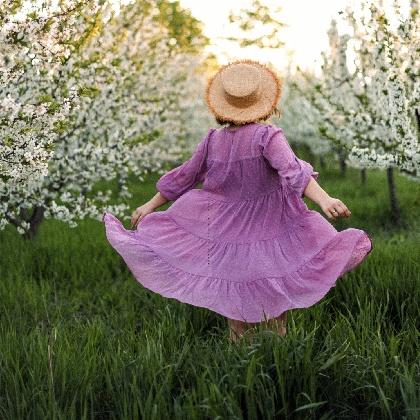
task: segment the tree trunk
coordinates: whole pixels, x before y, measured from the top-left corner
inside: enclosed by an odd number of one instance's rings
[[[346,172],[346,164],[345,159],[346,157],[344,151],[340,150],[338,156],[339,156],[340,174],[343,178],[345,176]]]
[[[361,178],[361,182],[362,186],[365,186],[366,185],[367,177],[367,173],[366,168],[362,168],[360,172]]]
[[[325,169],[325,160],[323,156],[319,156],[319,161],[321,169]]]
[[[29,221],[30,226],[29,230],[25,233],[24,237],[28,240],[32,240],[34,238],[38,231],[38,229],[40,225],[44,218],[44,207],[40,206],[36,206],[33,210],[31,217]]]
[[[393,220],[396,225],[401,225],[402,219],[401,214],[401,210],[398,201],[396,193],[396,188],[394,178],[393,169],[394,168],[391,167],[387,168],[387,177],[389,193],[391,212]]]

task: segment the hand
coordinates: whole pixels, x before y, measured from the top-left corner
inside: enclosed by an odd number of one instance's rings
[[[154,208],[148,203],[145,204],[139,207],[133,212],[131,220],[131,228],[136,228],[139,222],[148,214],[153,212]]]
[[[335,220],[339,217],[350,217],[351,213],[347,207],[341,200],[334,198],[328,196],[328,197],[321,201],[319,205],[328,218]]]

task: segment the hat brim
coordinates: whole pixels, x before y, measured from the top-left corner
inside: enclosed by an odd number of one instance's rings
[[[278,77],[269,67],[254,60],[238,60],[220,67],[217,73],[208,80],[205,95],[206,102],[213,114],[220,119],[230,121],[236,124],[245,124],[269,117],[274,111],[280,98],[281,88],[281,83]],[[257,102],[245,108],[241,108],[233,105],[226,100],[221,79],[221,72],[225,68],[238,63],[244,63],[253,65],[257,67],[261,70],[261,95]]]

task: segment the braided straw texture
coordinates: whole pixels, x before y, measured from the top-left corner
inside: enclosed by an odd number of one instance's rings
[[[266,119],[274,113],[278,102],[280,98],[282,85],[280,80],[276,73],[268,66],[257,61],[248,59],[236,60],[220,67],[218,71],[213,76],[208,79],[205,91],[205,100],[209,108],[214,115],[221,120],[239,125],[246,124]],[[235,106],[228,102],[221,81],[221,74],[223,70],[240,63],[249,64],[261,69],[261,78],[260,97],[257,102],[246,107]]]

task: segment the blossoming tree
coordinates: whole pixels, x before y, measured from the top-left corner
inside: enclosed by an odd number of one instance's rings
[[[312,104],[308,98],[301,94],[300,90],[295,88],[297,83],[301,86],[306,84],[305,80],[298,74],[289,72],[283,83],[280,107],[280,116],[273,116],[273,121],[281,126],[285,131],[290,142],[296,144],[305,144],[315,156],[319,158],[321,167],[325,164],[324,157],[332,151],[332,144],[320,134],[318,125],[321,120],[321,116],[318,111]]]
[[[170,48],[166,29],[153,18],[160,12],[150,1],[145,9],[145,2],[135,2],[123,7],[118,17],[111,13],[108,2],[98,2],[95,9],[84,3],[69,0],[61,3],[57,11],[51,2],[48,8],[38,8],[33,4],[31,10],[20,18],[22,27],[30,27],[32,20],[44,24],[57,18],[59,27],[70,26],[69,33],[81,29],[74,23],[86,21],[89,31],[82,31],[83,36],[69,35],[65,38],[69,49],[64,60],[59,60],[51,75],[39,74],[40,83],[48,93],[55,87],[51,80],[56,81],[62,91],[72,98],[77,98],[77,106],[68,106],[65,121],[59,124],[58,135],[44,145],[54,144],[54,153],[43,155],[42,165],[48,164],[48,171],[42,170],[44,176],[36,178],[25,184],[10,181],[10,177],[1,181],[0,228],[11,222],[20,232],[32,238],[43,218],[53,217],[75,226],[78,219],[85,217],[100,218],[105,209],[120,214],[128,208],[123,201],[118,205],[111,206],[111,189],[97,188],[97,181],[119,178],[121,199],[129,195],[125,183],[127,173],[131,168],[137,176],[149,170],[159,169],[166,156],[169,161],[181,153],[175,141],[179,136],[179,125],[173,123],[182,98],[182,84],[176,83],[188,62],[179,60],[179,53]],[[11,140],[17,135],[13,126],[9,128]],[[74,18],[66,20],[68,10],[74,12]],[[21,91],[16,88],[12,92],[18,100]],[[151,159],[151,141],[156,159]],[[56,101],[53,109],[61,107],[60,102]],[[173,141],[163,143],[165,136]],[[173,73],[176,62],[178,71]],[[27,89],[32,87],[30,78]],[[57,118],[64,119],[59,112]],[[54,46],[54,38],[49,42]]]
[[[316,84],[308,84],[301,91],[318,111],[321,117],[318,126],[323,136],[333,144],[339,145],[346,153],[348,163],[357,167],[386,169],[393,217],[396,223],[401,223],[401,216],[396,194],[392,169],[397,168],[405,175],[416,181],[420,178],[420,148],[418,139],[419,65],[418,51],[419,47],[419,21],[418,0],[411,0],[409,14],[404,15],[401,11],[398,2],[394,2],[394,11],[399,23],[393,25],[379,2],[372,1],[363,5],[358,16],[353,10],[347,9],[345,17],[353,29],[353,34],[338,35],[334,22],[330,31],[330,51],[324,55],[323,75]],[[354,72],[350,72],[348,66],[350,51],[354,55],[356,68]]]
[[[80,96],[76,90],[68,89],[63,71],[72,54],[72,46],[67,41],[72,39],[74,44],[82,43],[89,36],[95,25],[94,17],[98,10],[98,6],[94,4],[81,16],[81,4],[75,2],[54,10],[50,4],[50,15],[41,10],[31,12],[29,2],[21,4],[12,0],[2,2],[0,13],[0,118],[0,170],[1,182],[19,183],[23,184],[47,173],[47,163],[53,152],[54,144],[59,141],[60,137],[68,123],[70,111],[78,108]]]

